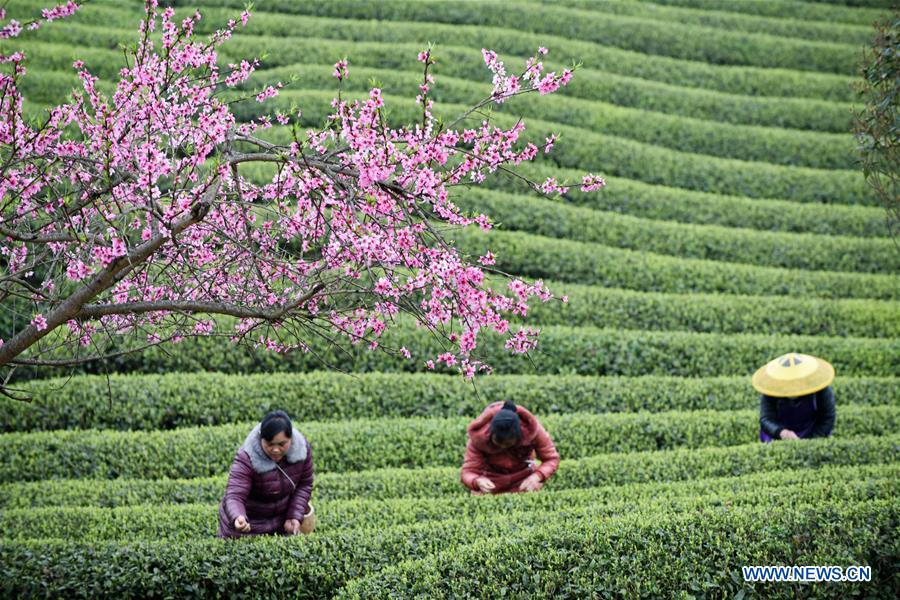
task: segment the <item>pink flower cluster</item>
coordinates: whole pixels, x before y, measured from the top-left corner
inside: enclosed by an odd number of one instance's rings
[[[467,377],[492,370],[473,356],[482,332],[504,336],[507,349],[520,354],[536,347],[539,331],[528,327],[511,334],[509,316],[526,316],[530,300],[549,301],[554,295],[540,282],[511,281],[505,290],[489,286],[482,268],[496,264],[492,251],[469,261],[433,224],[492,229],[488,215],[465,215],[451,200],[450,187],[481,182],[491,173],[535,158],[542,148],[522,140],[524,122],[503,129],[489,120],[440,124],[431,114],[434,58],[430,49],[417,55],[425,70],[418,100],[423,107],[422,122],[394,128],[384,120],[385,99],[378,87],[356,102],[336,98],[326,127],[301,134],[285,129],[282,144],[255,137],[254,131],[291,122],[282,112],[240,124],[217,91],[245,83],[260,63],[245,59],[219,72],[217,48],[232,36],[237,20],[202,41],[195,32],[200,13],[176,23],[173,9],[158,11],[155,0],[148,0],[146,29],[162,36],[144,35],[111,95],[106,96],[80,60],[73,63],[83,87],[69,103],[51,109],[48,124],[36,130],[22,115],[22,99],[13,76],[0,76],[8,91],[0,101],[0,123],[0,151],[11,158],[0,177],[0,197],[15,199],[2,207],[0,225],[22,236],[0,240],[0,248],[12,270],[41,273],[44,259],[67,266],[35,294],[32,326],[42,331],[67,319],[54,314],[66,290],[103,286],[88,302],[104,316],[69,320],[68,328],[81,344],[95,344],[102,332],[120,335],[135,331],[149,344],[219,333],[220,324],[208,315],[219,312],[238,316],[227,335],[276,352],[308,351],[303,335],[335,335],[372,349],[383,347],[380,338],[406,312],[421,326],[444,335],[453,346],[425,363],[430,368],[452,368]],[[474,109],[526,92],[551,93],[569,82],[571,71],[543,74],[541,47],[520,76],[510,76],[495,51],[483,50],[483,59],[494,77],[494,91]],[[271,180],[260,183],[241,172],[245,162],[274,165]],[[78,6],[72,2],[43,13],[47,21],[70,15]],[[272,84],[254,97],[261,104],[277,95],[282,84]],[[566,186],[549,177],[540,188],[547,193],[566,193]],[[348,61],[336,61],[332,75],[341,82],[349,75]],[[582,189],[601,189],[604,179],[587,174]],[[547,137],[542,150],[550,153],[558,136]],[[150,306],[137,312],[117,308],[131,304]],[[409,360],[413,354],[404,346],[398,353]]]

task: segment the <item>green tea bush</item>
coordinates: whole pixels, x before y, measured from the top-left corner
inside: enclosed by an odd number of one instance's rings
[[[399,22],[318,17],[256,11],[244,34],[270,36],[276,38],[320,38],[340,40],[345,43],[359,41],[423,44],[426,39],[442,45],[457,45],[477,49],[488,47],[504,54],[530,56],[540,44],[552,48],[555,56],[578,60],[589,66],[602,65],[604,69],[619,74],[689,87],[703,88],[738,94],[794,97],[853,102],[853,94],[848,85],[852,77],[833,74],[739,66],[718,65],[640,53],[559,36],[541,35],[502,28],[420,22]],[[105,27],[133,29],[141,15],[139,5],[122,10],[119,3],[112,5],[92,2],[66,25],[82,23],[103,23]],[[238,4],[225,8],[217,1],[217,7],[203,6],[203,18],[196,30],[209,33],[227,19],[235,17],[244,6]],[[53,40],[53,35],[42,30],[34,37]],[[179,17],[194,13],[192,8],[179,10]]]
[[[724,506],[695,512],[629,516],[619,519],[586,519],[556,526],[547,523],[501,539],[478,539],[464,546],[397,565],[350,583],[339,598],[419,597],[446,598],[476,594],[488,596],[595,597],[681,597],[686,591],[698,595],[712,592],[730,597],[755,592],[771,598],[795,598],[795,590],[783,583],[744,583],[740,567],[750,565],[869,565],[872,569],[872,582],[819,584],[817,596],[842,599],[855,592],[878,598],[893,598],[896,588],[892,580],[898,553],[897,544],[892,541],[900,507],[889,499],[857,503],[805,504],[795,506],[736,508]]]
[[[66,429],[152,430],[253,421],[272,410],[282,409],[299,422],[388,417],[453,417],[477,414],[489,402],[509,398],[539,414],[586,412],[592,413],[685,410],[738,410],[754,407],[759,399],[746,377],[683,378],[662,376],[614,377],[499,375],[478,379],[475,386],[454,375],[379,373],[344,374],[328,372],[239,375],[197,372],[150,375],[81,376],[68,379],[36,380],[20,387],[31,401],[0,399],[0,409],[4,414],[4,432]],[[900,405],[900,382],[897,378],[839,377],[833,385],[840,405]]]
[[[512,11],[507,3],[483,1],[476,4],[462,0],[419,0],[415,1],[389,0],[373,3],[362,0],[347,0],[337,3],[321,0],[298,3],[287,0],[269,0],[264,10],[277,13],[360,20],[369,19],[392,22],[434,23],[485,28],[501,28],[513,33],[525,32],[616,47],[635,52],[717,64],[818,71],[848,75],[855,73],[856,48],[837,39],[816,42],[743,32],[735,32],[716,28],[607,13],[600,19],[596,18],[596,6],[593,12],[522,2]],[[178,3],[192,6],[198,4],[219,7],[223,5],[222,0],[188,0]],[[240,0],[226,0],[225,5],[240,9]]]
[[[209,427],[180,429],[167,432],[65,431],[3,434],[0,438],[0,483],[71,477],[94,478],[168,478],[201,477],[227,472],[239,446],[254,424],[250,423]],[[580,458],[602,453],[738,445],[751,441],[759,434],[758,409],[733,411],[674,411],[657,413],[605,414],[575,413],[542,417],[541,422],[552,436],[561,457]],[[338,422],[309,422],[297,424],[311,444],[317,472],[345,472],[387,467],[418,468],[460,464],[466,439],[466,426],[472,417],[455,418],[372,419]],[[900,429],[900,406],[869,406],[842,405],[835,436],[887,435]]]
[[[712,503],[745,506],[771,502],[773,496],[785,497],[790,494],[802,498],[804,502],[841,500],[846,502],[886,498],[900,491],[897,466],[876,466],[760,474],[742,478],[709,479],[658,486],[642,484],[616,488],[596,488],[554,491],[517,497],[506,495],[477,498],[465,493],[462,487],[457,495],[424,499],[356,499],[316,502],[316,534],[385,526],[394,527],[424,522],[475,519],[494,515],[520,513],[543,514],[565,513],[568,518],[605,513],[610,516],[626,513],[683,510]],[[210,503],[167,506],[143,506],[108,509],[92,507],[58,507],[6,510],[0,516],[0,523],[6,539],[22,540],[47,538],[89,541],[152,539],[186,540],[216,536],[219,505]]]
[[[562,460],[558,472],[546,484],[546,491],[592,488],[607,486],[616,489],[629,484],[659,484],[663,482],[694,481],[720,477],[736,477],[798,469],[885,464],[895,464],[900,458],[900,433],[884,436],[867,436],[808,440],[798,444],[763,444],[757,441],[737,446],[606,454],[575,460]],[[216,503],[221,501],[226,483],[226,474],[202,478],[149,480],[141,479],[70,479],[0,484],[0,507],[5,509],[68,506],[120,507],[147,504],[163,505],[191,503]],[[425,498],[457,496],[464,490],[459,481],[459,466],[418,469],[378,469],[360,472],[316,474],[315,498],[322,500],[356,499]]]
[[[609,179],[606,188],[599,193],[584,194],[573,188],[563,196],[540,196],[547,199],[578,206],[654,219],[690,223],[718,225],[756,230],[823,234],[828,235],[862,237],[890,237],[882,208],[864,206],[803,204],[789,201],[745,198],[740,196],[726,196],[659,185],[653,185],[634,180],[614,177]],[[569,169],[560,169],[547,164],[533,165],[522,164],[516,169],[517,173],[539,183],[552,175],[563,181],[579,181],[583,172]],[[501,176],[486,180],[486,188],[519,194],[535,194],[518,179]]]
[[[706,225],[690,225],[646,219],[551,202],[535,196],[524,196],[474,189],[458,192],[453,200],[465,211],[486,214],[506,229],[518,230],[547,237],[602,244],[608,246],[653,252],[665,255],[807,270],[885,273],[900,274],[900,253],[892,240],[766,232]]]

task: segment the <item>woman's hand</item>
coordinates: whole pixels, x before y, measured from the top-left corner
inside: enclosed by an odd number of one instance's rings
[[[542,482],[539,474],[534,473],[521,482],[519,489],[520,491],[527,492],[539,491],[542,486]]]
[[[485,477],[480,477],[474,481],[476,485],[482,493],[489,493],[493,491],[496,487],[494,483],[489,479]]]
[[[287,519],[284,524],[284,528],[285,532],[289,535],[296,535],[300,533],[301,524],[299,520],[295,519]]]
[[[782,440],[796,440],[800,439],[794,431],[787,429],[783,429],[779,435]]]
[[[243,533],[248,533],[252,530],[248,519],[244,516],[240,516],[235,519],[234,524],[235,529]]]

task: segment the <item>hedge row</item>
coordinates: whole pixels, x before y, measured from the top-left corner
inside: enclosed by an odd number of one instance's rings
[[[719,477],[743,477],[751,474],[800,469],[896,463],[900,458],[900,435],[809,440],[795,444],[753,442],[737,446],[610,454],[575,460],[563,460],[557,473],[547,484],[547,490],[594,488],[605,486],[617,489],[626,484],[695,481]],[[203,478],[151,480],[133,479],[96,480],[72,479],[0,484],[0,506],[4,509],[73,506],[117,507],[150,504],[217,503],[221,500],[226,481],[226,474]],[[459,495],[461,490],[458,466],[420,469],[379,469],[362,472],[316,474],[315,496],[318,500],[413,498],[429,498]]]
[[[852,137],[844,135],[725,124],[679,116],[673,116],[561,96],[550,102],[535,95],[524,95],[508,107],[517,114],[570,125],[676,150],[744,160],[827,169],[850,169],[855,167]],[[30,99],[56,103],[63,101],[78,81],[76,76],[62,77],[47,68],[60,67],[38,55],[31,60],[40,65],[23,84],[22,90]],[[344,86],[347,91],[367,91],[373,79],[379,81],[385,93],[412,96],[421,80],[421,73],[357,67]],[[319,90],[332,88],[331,67],[307,63],[259,72],[245,87],[261,86],[269,82],[290,80],[292,75],[301,76],[299,86],[304,89]],[[489,86],[454,78],[441,77],[441,85],[435,87],[432,96],[436,102],[469,103],[490,94]],[[90,57],[100,64],[101,53],[95,51]],[[115,68],[115,59],[104,63]]]
[[[242,375],[197,372],[142,375],[81,376],[70,379],[36,380],[20,387],[30,402],[0,398],[4,432],[67,429],[164,430],[184,427],[254,421],[275,408],[284,410],[298,422],[389,417],[452,417],[477,414],[488,402],[509,398],[540,415],[577,412],[609,413],[647,411],[739,410],[754,407],[758,399],[746,376],[699,378],[659,377],[609,377],[498,375],[477,379],[474,385],[455,375],[371,373],[352,375],[331,372]],[[833,383],[839,405],[900,405],[900,381],[896,378],[838,378]]]
[[[785,199],[799,202],[876,205],[879,201],[860,173],[853,171],[822,170],[712,157],[662,148],[611,135],[601,134],[535,119],[528,119],[526,139],[542,143],[545,138],[555,133],[571,141],[558,143],[549,155],[541,155],[537,162],[548,161],[561,167],[638,179],[647,183],[662,184],[695,190],[752,197]],[[242,120],[277,110],[288,111],[293,106],[303,106],[302,125],[319,126],[332,111],[329,103],[335,94],[330,91],[315,92],[286,90],[266,104],[247,102],[234,105],[234,114]],[[391,109],[389,117],[393,125],[407,124],[422,116],[420,110],[412,101],[385,96],[385,102]],[[466,106],[445,103],[435,105],[434,114],[447,120],[464,113]],[[290,142],[290,131],[283,126],[264,131],[266,138],[276,142]],[[512,127],[516,120],[507,114],[494,114],[492,121],[499,126]]]
[[[817,336],[782,336],[705,334],[681,332],[654,332],[548,326],[542,328],[539,346],[525,357],[506,350],[502,336],[487,333],[479,339],[477,358],[491,364],[496,374],[577,375],[657,375],[695,377],[751,374],[759,366],[786,352],[799,351],[827,358],[841,376],[894,376],[900,372],[900,339],[836,338]],[[235,345],[226,339],[205,337],[187,340],[176,346],[156,347],[71,369],[16,370],[17,381],[81,373],[154,373],[212,371],[231,373],[307,372],[324,368],[349,372],[422,372],[426,361],[449,349],[426,329],[407,325],[405,320],[382,335],[379,347],[388,351],[373,351],[359,345],[347,348],[335,346],[318,338],[307,341],[312,351],[281,354]],[[412,354],[411,360],[393,354],[401,347],[407,347]]]
[[[864,298],[890,300],[900,299],[900,289],[895,275],[807,271],[669,256],[596,244],[542,237],[520,232],[510,232],[499,229],[486,233],[470,229],[453,231],[448,237],[455,240],[461,251],[473,256],[483,256],[488,249],[496,255],[496,268],[504,272],[527,277],[555,279],[585,284],[648,291],[674,293],[723,293],[727,294],[789,296],[800,298]]]
[[[851,8],[847,6],[830,6],[823,3],[795,0],[783,0],[776,2],[769,0],[744,0],[738,3],[727,0],[652,0],[653,4],[680,6],[697,9],[734,12],[744,14],[769,16],[778,18],[853,24],[865,26],[870,26],[875,20],[884,16],[884,11],[861,8]]]
[[[180,429],[166,432],[58,431],[32,433],[8,433],[0,436],[0,483],[69,477],[84,478],[154,478],[203,477],[228,471],[236,451],[252,427],[252,422],[233,425]],[[575,413],[542,417],[541,422],[551,434],[561,457],[580,458],[602,453],[739,445],[753,440],[759,433],[758,410],[705,411],[620,414]],[[466,441],[466,426],[474,415],[462,418],[368,419],[345,422],[307,422],[298,425],[312,445],[317,472],[340,472],[392,467],[415,468],[460,464]],[[875,407],[843,405],[835,431],[836,436],[887,435],[900,429],[900,406]]]
[[[604,71],[603,66],[591,63],[580,69],[561,97],[569,96],[662,113],[726,123],[846,133],[852,126],[852,115],[849,104],[813,99],[755,96],[718,92],[653,81]],[[421,49],[421,43],[367,42],[314,38],[285,38],[261,35],[236,37],[221,49],[219,63],[224,66],[241,58],[266,55],[263,65],[266,69],[302,64],[331,64],[338,57],[347,56],[353,66],[350,81],[354,80],[357,66],[403,71],[416,70],[415,56]],[[114,50],[120,42],[133,40],[133,30],[92,27],[68,23],[66,28],[44,28],[38,33],[46,42],[37,41],[30,37],[16,40],[16,48],[23,47],[35,66],[68,71],[74,58],[82,58],[93,73],[108,78],[115,77],[123,63],[121,53]],[[451,76],[484,83],[487,73],[478,48],[441,44],[435,52],[440,64],[435,69],[439,79],[434,92],[442,94],[444,77]],[[559,71],[568,64],[552,60],[544,62],[548,69]],[[525,58],[505,56],[507,63],[524,63]]]
[[[540,44],[549,47],[554,56],[566,61],[577,60],[588,66],[603,65],[604,69],[618,74],[690,87],[697,87],[739,94],[809,98],[853,102],[855,95],[848,85],[852,77],[805,71],[790,71],[754,67],[714,65],[629,51],[563,37],[543,35],[493,27],[325,18],[256,12],[242,34],[271,36],[277,38],[323,38],[351,42],[355,41],[423,44],[426,39],[442,45],[466,46],[477,52],[481,47],[491,48],[505,55],[530,56]],[[135,30],[138,10],[124,10],[92,2],[65,24],[101,23],[105,26]],[[203,8],[203,20],[197,26],[197,32],[209,33],[237,15],[241,8]],[[34,34],[39,39],[54,39],[55,33],[47,33],[51,28],[43,28]],[[192,9],[178,11],[179,18],[194,13]],[[95,45],[87,34],[85,45]]]
[[[858,162],[852,137],[848,134],[839,134],[789,130],[767,127],[726,124],[676,115],[667,115],[640,109],[619,107],[591,100],[558,96],[551,101],[534,94],[520,96],[511,103],[500,105],[496,110],[571,126],[622,137],[675,150],[711,155],[718,157],[824,169],[854,169]],[[421,72],[354,67],[352,76],[343,84],[346,91],[369,92],[371,80],[378,81],[383,91],[401,98],[413,95],[422,78]],[[294,89],[323,90],[332,89],[334,85],[330,67],[322,64],[303,64],[257,72],[246,87],[260,87],[276,81],[289,81],[294,74],[300,78]],[[464,104],[473,102],[490,95],[490,85],[450,77],[442,77],[430,95],[438,104],[446,102]]]
[[[743,597],[748,593],[768,598],[796,598],[798,587],[780,582],[746,583],[740,569],[747,565],[870,565],[872,582],[815,585],[815,597],[838,598],[860,595],[875,598],[895,598],[898,588],[894,572],[900,551],[894,535],[900,507],[889,499],[870,502],[791,506],[781,503],[768,513],[764,508],[712,508],[683,514],[639,515],[603,522],[601,518],[532,527],[512,536],[480,537],[466,545],[416,557],[350,582],[337,597],[358,599],[408,597],[454,598],[472,595],[522,597]]]
[[[484,213],[505,228],[553,238],[595,243],[673,256],[807,270],[883,273],[900,274],[900,253],[893,239],[864,239],[841,236],[767,232],[707,225],[691,225],[647,219],[549,201],[536,196],[516,195],[480,189],[463,189],[453,195],[454,202],[467,212]]]
[[[317,534],[386,526],[395,527],[425,522],[476,519],[499,514],[510,516],[515,513],[552,514],[564,511],[571,520],[588,515],[684,511],[712,504],[750,506],[770,502],[774,496],[784,498],[790,495],[803,498],[804,502],[829,501],[855,502],[887,497],[900,491],[898,467],[879,465],[871,468],[859,467],[759,474],[741,479],[730,478],[677,483],[661,486],[642,484],[617,489],[599,488],[554,491],[520,497],[498,496],[482,499],[463,493],[442,498],[374,500],[365,498],[316,503]],[[218,520],[217,504],[190,504],[175,506],[143,506],[108,509],[92,507],[58,507],[6,510],[0,515],[0,526],[6,539],[19,540],[47,538],[89,541],[155,539],[184,540],[216,536]]]
[[[871,42],[872,32],[870,28],[857,25],[845,24],[838,21],[824,22],[784,18],[784,15],[777,15],[782,18],[770,18],[724,12],[721,8],[728,8],[727,6],[705,11],[662,6],[659,2],[641,4],[627,0],[558,0],[555,4],[574,8],[595,10],[607,13],[638,16],[649,19],[712,27],[734,31],[742,31],[786,37],[829,42],[837,40],[845,44],[867,44]],[[543,2],[543,0],[527,0],[533,2]]]
[[[527,322],[543,325],[594,326],[627,329],[731,333],[784,334],[890,338],[900,335],[900,303],[869,300],[830,300],[766,296],[738,296],[722,294],[664,294],[546,282],[557,297],[568,295],[569,302],[563,305],[559,302],[537,303],[528,310]]]
[[[788,201],[746,198],[739,196],[725,196],[652,184],[611,176],[602,192],[582,193],[574,186],[562,197],[555,196],[543,197],[594,209],[634,215],[639,217],[688,223],[717,225],[765,231],[793,232],[856,237],[889,237],[884,210],[878,207],[802,204]],[[561,181],[579,183],[584,172],[570,169],[563,169],[544,163],[538,164],[524,163],[515,168],[515,172],[539,184],[552,176]],[[500,174],[485,181],[484,188],[520,194],[534,192],[520,180]]]
[[[640,178],[648,183],[660,183],[696,190],[764,198],[773,196],[804,202],[844,203],[873,205],[879,201],[866,186],[864,179],[849,171],[845,175],[814,169],[741,161],[667,149],[620,137],[584,131],[576,128],[530,118],[528,139],[541,140],[555,132],[573,140],[578,139],[582,143],[559,143],[549,159],[560,167],[590,170],[601,170],[606,174]],[[331,110],[329,104],[334,92],[286,91],[272,101],[262,104],[246,102],[234,106],[235,115],[242,119],[249,119],[274,110],[286,110],[295,104],[304,107],[303,125],[319,126]],[[77,83],[75,76],[49,71],[46,77],[26,79],[22,91],[31,101],[57,102]],[[409,123],[417,118],[416,107],[410,102],[404,103],[400,98],[386,97],[393,109],[392,116],[395,125]],[[435,112],[448,117],[462,112],[465,106],[444,103]],[[288,131],[274,128],[265,137],[278,141],[287,140]],[[509,115],[496,115],[498,124],[509,126],[513,123]]]
[[[757,97],[680,86],[676,82],[664,83],[608,72],[605,67],[591,63],[581,68],[560,97],[570,96],[590,101],[603,101],[618,105],[724,123],[778,127],[838,133],[847,133],[853,124],[849,103],[813,99]],[[257,36],[249,39],[238,37],[225,48],[233,56],[268,54],[263,64],[268,69],[258,71],[260,77],[277,68],[298,67],[302,64],[326,64],[337,56],[348,56],[351,65],[414,72],[418,67],[413,58],[421,46],[409,43],[365,42],[349,42],[323,39],[291,40],[267,36]],[[439,80],[434,92],[441,92],[447,76],[482,82],[486,80],[484,64],[480,55],[470,47],[441,45],[434,52],[439,64],[434,68]],[[544,65],[557,71],[569,65],[550,59]],[[525,59],[504,54],[507,64],[524,64]],[[352,66],[350,80],[355,77],[356,69]]]
[[[326,0],[310,0],[300,3],[289,0],[270,0],[265,7],[267,18],[285,14],[358,20],[373,19],[390,22],[407,22],[421,27],[438,23],[460,27],[467,26],[552,37],[562,40],[577,40],[652,55],[727,65],[746,65],[765,68],[779,68],[853,75],[857,70],[858,47],[833,39],[826,42],[791,39],[673,22],[662,22],[638,16],[621,16],[607,12],[598,20],[596,10],[588,11],[529,3],[516,5],[513,10],[508,3],[484,0],[476,4],[465,0],[385,0],[375,3],[364,0],[347,0],[337,3]],[[242,0],[184,0],[181,5],[227,6],[240,9]]]
[[[712,507],[695,512],[613,517],[588,515],[576,523],[568,522],[564,514],[547,516],[542,521],[498,515],[474,521],[457,520],[392,528],[370,529],[290,539],[266,538],[239,543],[211,540],[84,543],[47,540],[1,543],[0,548],[9,567],[0,587],[3,597],[62,596],[80,598],[117,597],[169,597],[186,593],[194,597],[243,597],[280,596],[289,584],[292,596],[300,598],[332,597],[349,580],[378,572],[401,561],[448,552],[445,562],[428,562],[429,568],[460,572],[450,581],[443,581],[430,569],[422,569],[422,578],[391,574],[380,584],[372,579],[363,584],[399,587],[392,594],[447,594],[441,586],[452,586],[454,596],[497,591],[489,584],[509,578],[517,593],[569,591],[574,594],[603,589],[594,578],[622,576],[620,583],[632,591],[651,589],[673,593],[703,569],[702,581],[726,587],[731,591],[744,585],[722,573],[723,566],[738,578],[741,564],[835,564],[853,557],[853,565],[871,560],[875,577],[890,577],[895,545],[883,545],[891,536],[898,512],[897,503],[885,500],[821,507],[788,498],[780,501],[776,512],[767,507]],[[565,588],[556,589],[557,567],[607,556],[612,568],[584,565],[564,575],[571,583]],[[448,550],[474,540],[502,540],[497,553],[486,552],[488,541],[469,546],[453,561]],[[482,553],[484,571],[459,569],[460,562]],[[498,577],[477,588],[465,585],[481,571]],[[523,578],[520,564],[535,563],[526,573],[542,573]],[[508,560],[516,549],[527,549],[518,561]],[[849,586],[823,588],[845,594]],[[434,587],[418,587],[434,577]],[[538,565],[543,554],[553,562]],[[672,572],[683,573],[684,581],[673,578]]]

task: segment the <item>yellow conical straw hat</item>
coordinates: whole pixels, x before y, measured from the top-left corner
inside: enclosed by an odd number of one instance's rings
[[[835,374],[833,366],[826,361],[810,355],[794,353],[788,353],[773,360],[757,370],[753,376],[752,383],[753,387],[762,394],[774,397],[795,397],[810,394],[820,390],[831,384]]]

